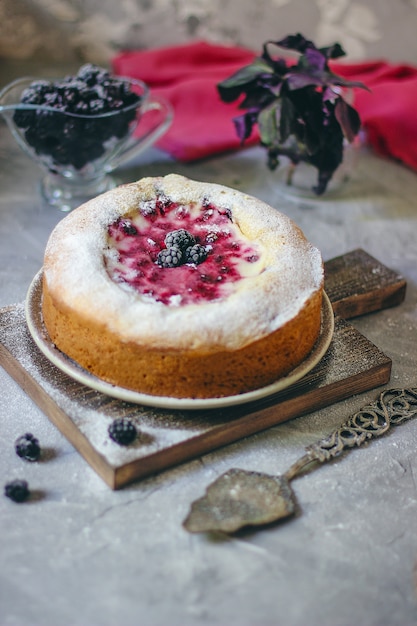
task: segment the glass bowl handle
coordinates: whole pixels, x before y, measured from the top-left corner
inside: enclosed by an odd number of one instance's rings
[[[115,156],[111,161],[111,168],[112,170],[128,160],[134,157],[152,145],[164,134],[171,124],[173,119],[173,110],[169,102],[163,98],[153,95],[150,99],[145,101],[140,110],[140,116],[139,121],[133,134],[127,142]],[[141,121],[145,115],[153,111],[157,111],[156,119],[154,119],[149,127],[146,125],[146,131],[141,135],[137,134],[138,128],[140,131]]]

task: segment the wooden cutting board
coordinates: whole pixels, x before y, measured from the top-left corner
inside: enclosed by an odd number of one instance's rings
[[[49,362],[38,349],[27,329],[23,303],[0,309],[0,363],[111,488],[117,489],[132,481],[201,455],[222,446],[290,419],[320,409],[338,401],[387,383],[390,378],[391,360],[345,319],[399,304],[404,300],[406,280],[361,250],[355,250],[326,263],[326,290],[336,314],[334,335],[328,351],[319,364],[300,381],[287,390],[254,403],[219,409],[179,411],[140,406],[108,397],[71,379]],[[134,419],[141,433],[133,445],[126,447],[118,446],[108,437],[108,427],[115,418],[124,416]]]

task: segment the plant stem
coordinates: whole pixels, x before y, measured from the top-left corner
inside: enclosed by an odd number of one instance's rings
[[[295,172],[296,166],[296,164],[292,162],[289,164],[287,176],[286,183],[288,186],[292,186],[293,177]]]

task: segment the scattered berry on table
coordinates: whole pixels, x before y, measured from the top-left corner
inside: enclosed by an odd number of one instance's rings
[[[179,248],[175,246],[170,247],[162,250],[158,253],[157,262],[161,267],[167,268],[171,268],[176,267],[182,264],[183,258],[183,253]]]
[[[110,438],[116,443],[123,446],[127,446],[132,443],[135,439],[137,435],[137,429],[135,425],[131,419],[127,418],[117,418],[109,425],[108,431]]]
[[[5,496],[9,498],[15,502],[22,502],[29,498],[30,493],[27,481],[18,479],[16,479],[5,484]]]
[[[205,247],[200,244],[195,244],[187,248],[185,252],[185,262],[188,263],[199,264],[203,262],[207,257],[207,251]]]
[[[41,450],[38,439],[34,437],[32,433],[26,433],[18,438],[15,443],[15,450],[18,456],[26,460],[31,461],[36,461],[40,458]]]
[[[189,247],[195,245],[195,240],[194,236],[184,229],[179,229],[169,232],[166,236],[164,242],[167,248],[175,246],[183,251]]]

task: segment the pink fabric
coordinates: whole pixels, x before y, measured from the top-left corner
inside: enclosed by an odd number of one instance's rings
[[[153,94],[166,98],[173,105],[175,117],[172,126],[158,142],[158,146],[178,160],[186,162],[239,148],[241,144],[237,137],[232,119],[238,112],[237,105],[222,102],[215,87],[218,83],[252,61],[258,53],[244,48],[215,45],[204,42],[195,42],[188,44],[142,51],[121,52],[113,61],[113,69],[116,74],[140,79],[147,83]],[[370,93],[360,89],[355,89],[355,105],[361,117],[369,142],[378,153],[400,160],[412,168],[417,169],[417,68],[406,65],[393,65],[385,61],[369,61],[358,63],[332,63],[332,69],[338,74],[354,80],[360,80],[371,89]],[[258,137],[256,132],[244,145],[252,145],[258,143]]]
[[[358,111],[367,134],[368,141],[377,153],[400,160],[410,167],[417,170],[417,68],[403,64],[394,65],[384,61],[372,61],[360,63],[334,66],[334,71],[347,78],[363,81],[372,91],[355,90],[355,106]]]

